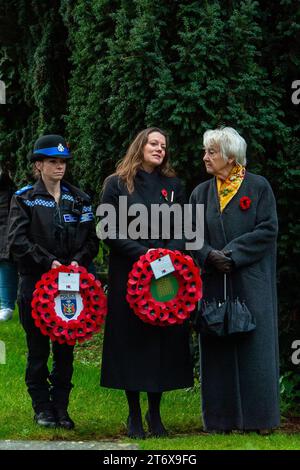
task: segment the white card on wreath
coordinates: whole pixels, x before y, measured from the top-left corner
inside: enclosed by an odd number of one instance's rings
[[[60,291],[64,291],[71,292],[69,291],[75,292],[79,292],[79,285],[80,273],[65,273],[61,272],[59,273],[58,282],[58,290]]]
[[[155,279],[158,279],[176,270],[175,269],[173,265],[173,264],[169,255],[166,255],[150,263],[150,265],[154,274]]]

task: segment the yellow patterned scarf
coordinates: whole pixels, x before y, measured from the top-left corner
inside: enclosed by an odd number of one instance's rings
[[[237,192],[245,176],[245,167],[239,164],[236,164],[225,181],[221,180],[222,179],[217,178],[217,186],[221,213],[227,205]]]

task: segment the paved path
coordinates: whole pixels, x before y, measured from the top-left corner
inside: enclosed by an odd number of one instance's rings
[[[138,450],[138,446],[134,444],[128,443],[124,443],[120,441],[105,441],[107,440],[97,441],[31,441],[0,440],[0,450],[125,450]]]

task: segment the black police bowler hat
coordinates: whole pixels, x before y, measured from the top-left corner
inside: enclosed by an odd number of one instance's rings
[[[44,135],[38,138],[35,142],[33,152],[29,152],[28,159],[32,162],[46,158],[54,158],[71,159],[72,157],[65,140],[62,136],[53,134],[49,135]]]

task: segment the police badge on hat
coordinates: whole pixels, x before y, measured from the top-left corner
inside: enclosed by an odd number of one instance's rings
[[[45,158],[56,158],[71,159],[72,157],[67,144],[65,140],[62,136],[54,134],[50,134],[48,135],[44,135],[38,138],[35,142],[33,152],[30,152],[28,155],[29,160],[33,162],[38,160],[42,160]]]

